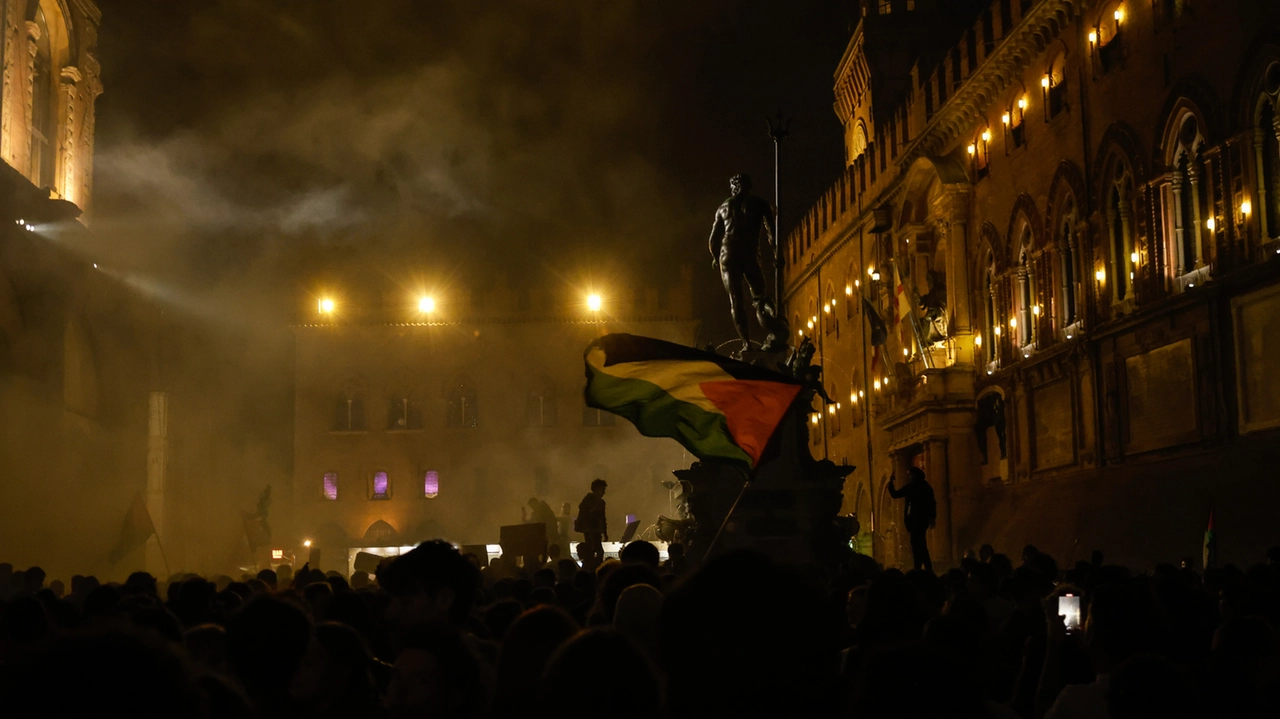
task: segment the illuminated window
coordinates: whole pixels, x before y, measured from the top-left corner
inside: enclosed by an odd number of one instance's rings
[[[384,471],[373,472],[370,496],[370,500],[389,500],[391,496],[391,490],[389,480],[388,473]]]
[[[447,407],[446,426],[450,428],[476,428],[478,424],[478,411],[477,392],[474,386],[466,381],[460,381],[453,386],[448,394]]]
[[[426,470],[424,474],[423,490],[425,499],[435,498],[439,492],[439,473],[434,470]]]
[[[1049,67],[1049,71],[1041,81],[1047,112],[1049,118],[1055,117],[1067,108],[1067,90],[1068,86],[1065,73],[1065,54],[1059,53]],[[1047,86],[1043,83],[1047,82]]]
[[[327,500],[336,501],[338,498],[338,472],[327,472],[323,475],[322,486],[323,497]]]
[[[614,426],[615,422],[615,415],[606,411],[590,407],[584,407],[583,414],[583,426],[598,427]]]

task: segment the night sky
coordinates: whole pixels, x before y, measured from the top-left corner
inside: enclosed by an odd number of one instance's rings
[[[106,91],[98,102],[94,225],[100,258],[278,327],[316,266],[349,260],[392,266],[419,264],[493,276],[537,272],[606,274],[622,266],[656,279],[693,264],[707,338],[731,336],[726,304],[705,250],[711,216],[735,171],[752,173],[758,194],[772,199],[772,147],[763,118],[781,109],[794,119],[783,157],[783,228],[787,228],[841,170],[841,129],[832,110],[832,76],[854,21],[855,4],[830,0],[577,1],[291,0],[104,0],[99,49]]]

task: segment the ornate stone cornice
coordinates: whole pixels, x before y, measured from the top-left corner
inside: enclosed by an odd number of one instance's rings
[[[904,167],[920,156],[941,154],[954,141],[969,130],[983,116],[1000,94],[1017,81],[1022,70],[1045,50],[1077,12],[1083,0],[1043,0],[1029,10],[1021,21],[961,86],[954,91],[943,106],[936,111],[922,132],[899,160]],[[939,71],[934,67],[930,72],[931,79]]]

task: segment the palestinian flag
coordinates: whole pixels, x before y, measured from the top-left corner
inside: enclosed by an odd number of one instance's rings
[[[1202,561],[1204,569],[1212,568],[1216,566],[1216,538],[1214,524],[1213,508],[1211,506],[1207,527],[1205,531],[1203,542]]]
[[[585,351],[586,386],[584,396],[588,406],[611,412],[630,420],[643,435],[674,438],[699,459],[724,461],[741,467],[749,473],[755,467],[778,426],[802,388],[799,381],[779,373],[712,353],[660,340],[626,334],[610,334],[593,341]]]

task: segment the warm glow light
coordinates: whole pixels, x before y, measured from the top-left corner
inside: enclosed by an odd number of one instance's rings
[[[881,278],[880,272],[876,272],[872,274],[872,280],[875,281],[879,281]]]
[[[419,298],[418,307],[419,312],[424,313],[430,313],[434,311],[435,307],[435,303],[433,298],[426,296]]]
[[[974,341],[976,346],[981,347],[982,343],[982,338],[981,334],[977,334]]]
[[[1041,309],[1039,305],[1034,305],[1032,308],[1033,315],[1039,316],[1041,312]]]
[[[304,547],[308,547],[308,548],[312,545],[312,541],[308,539],[303,542]]]
[[[815,414],[811,416],[811,420],[812,424],[817,425],[819,421],[819,417]]]
[[[590,311],[596,312],[601,310],[602,306],[602,299],[600,295],[596,294],[590,294],[587,299],[587,306]]]
[[[1248,200],[1244,200],[1240,206],[1240,210],[1241,214],[1247,216],[1251,214],[1251,202]]]
[[[1096,44],[1097,40],[1097,35],[1096,31],[1090,31],[1088,35],[1088,40],[1090,44]]]
[[[1018,99],[1017,106],[1021,109],[1025,109],[1027,106],[1027,101],[1025,97]]]
[[[879,380],[878,379],[873,382],[873,387],[875,391],[879,391],[881,388],[881,384]]]
[[[876,273],[873,265],[867,268],[867,274],[870,276],[874,276]]]
[[[989,142],[991,138],[990,130],[984,130],[981,136],[982,141],[985,143]]]
[[[807,324],[808,329],[812,330],[814,326],[814,323],[811,319]]]
[[[1000,336],[1002,333],[1002,327],[998,325],[993,328],[993,331],[996,336]]]
[[[804,330],[798,330],[798,335],[799,337],[803,337],[804,335]]]
[[[335,305],[334,301],[329,298],[324,298],[319,301],[318,306],[319,312],[326,314],[332,313],[334,311]]]
[[[1216,223],[1215,219],[1211,217],[1206,220],[1206,226],[1209,231],[1215,231]]]
[[[1123,8],[1117,8],[1113,14],[1114,20],[1118,23],[1122,22],[1124,18],[1124,12]]]
[[[834,415],[836,411],[836,407],[833,405],[829,405],[828,408],[828,413]]]
[[[909,355],[909,351],[905,346],[902,350],[904,357],[910,356]]]
[[[1009,325],[1011,329],[1016,329],[1017,325],[1017,321],[1016,317],[1014,317],[1009,319]]]
[[[1049,88],[1051,83],[1051,77],[1046,75],[1042,79],[1041,84],[1043,88]]]
[[[818,319],[818,317],[817,315],[813,315],[811,319],[812,322],[817,323]]]
[[[1138,264],[1139,260],[1139,255],[1137,251],[1130,253],[1130,259],[1132,264]]]
[[[883,384],[887,386],[889,383],[889,378],[887,375],[883,380]]]
[[[860,289],[860,280],[855,280],[855,287],[859,287]]]
[[[271,560],[282,560],[284,553],[282,549],[271,549]]]
[[[972,156],[976,154],[976,144],[970,144],[967,148],[968,154]]]
[[[1005,125],[1009,125],[1011,121],[1011,115],[1008,113],[1004,113],[1002,116],[1002,123]]]
[[[861,399],[861,397],[865,397],[865,393],[863,390],[859,390],[858,395]]]
[[[1095,272],[1095,279],[1099,282],[1105,281],[1105,270],[1100,269]]]
[[[852,286],[847,285],[845,289],[846,295],[849,296],[852,294],[853,290]]]
[[[829,314],[831,310],[831,306],[832,305],[828,304],[824,306],[824,312],[828,314]]]

